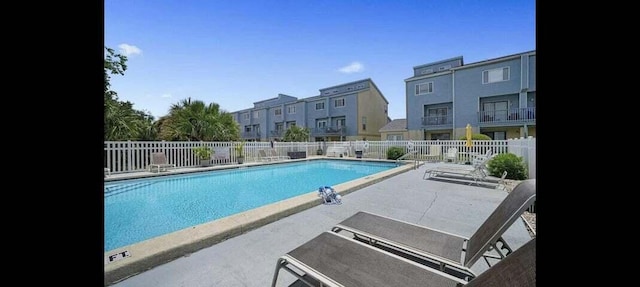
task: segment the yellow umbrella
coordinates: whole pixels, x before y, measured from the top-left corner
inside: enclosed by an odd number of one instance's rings
[[[472,137],[472,128],[470,124],[467,124],[466,129],[466,147],[469,147],[473,146]]]

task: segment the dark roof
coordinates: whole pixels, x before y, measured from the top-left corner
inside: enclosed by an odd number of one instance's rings
[[[406,131],[407,129],[407,120],[405,119],[395,119],[390,122],[384,126],[379,130],[379,132],[398,131]]]

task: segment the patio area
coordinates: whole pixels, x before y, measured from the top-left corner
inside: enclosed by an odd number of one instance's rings
[[[277,260],[280,256],[315,237],[358,211],[366,211],[433,228],[470,237],[508,193],[503,190],[423,178],[424,170],[436,164],[428,163],[418,168],[390,177],[343,196],[341,205],[319,205],[280,219],[237,236],[130,277],[111,285],[118,286],[270,286],[274,273]],[[517,220],[502,236],[515,250],[532,238],[523,220]],[[287,286],[296,279],[286,272],[281,272],[277,286]],[[483,260],[479,260],[472,268],[477,274],[489,268]],[[111,180],[125,175],[111,175]]]

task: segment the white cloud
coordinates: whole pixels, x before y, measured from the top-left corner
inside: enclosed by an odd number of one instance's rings
[[[120,48],[120,51],[123,55],[128,56],[138,54],[142,54],[142,50],[135,46],[124,43],[117,46]]]
[[[352,63],[346,66],[339,69],[340,72],[349,74],[352,73],[360,72],[364,70],[364,66],[359,62],[352,62]]]
[[[163,98],[172,98],[172,95],[170,94],[164,94],[160,96]]]

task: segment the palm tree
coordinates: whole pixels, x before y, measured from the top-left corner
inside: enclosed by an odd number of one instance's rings
[[[189,98],[172,105],[168,116],[161,119],[159,137],[165,140],[202,141],[231,141],[239,139],[239,128],[229,113],[222,111],[217,103],[211,103],[207,106],[203,101],[197,100],[193,101]]]
[[[304,127],[299,127],[294,125],[294,126],[289,127],[285,133],[283,140],[285,141],[294,142],[305,142],[309,140],[309,138],[310,132],[308,128]]]

